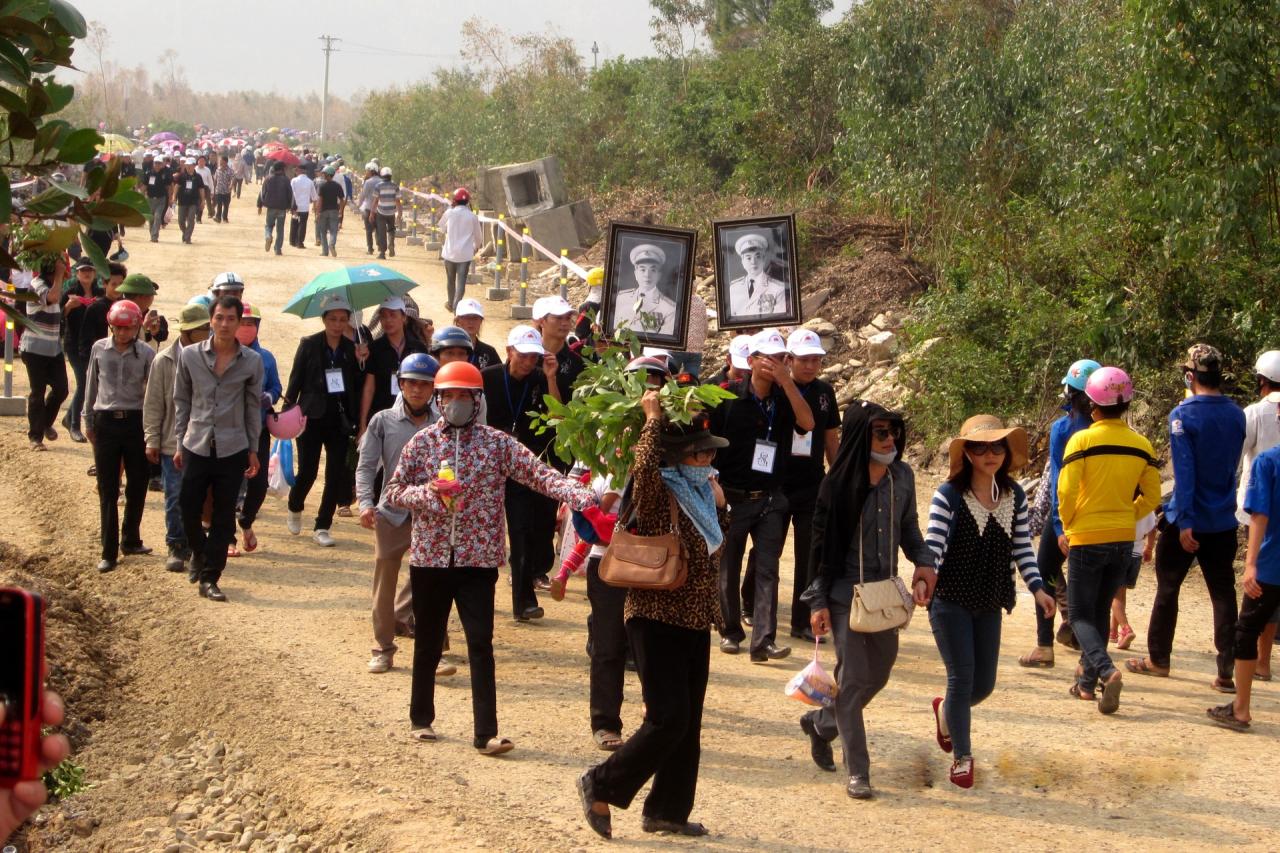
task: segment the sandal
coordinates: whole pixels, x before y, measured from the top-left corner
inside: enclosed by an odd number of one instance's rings
[[[1254,677],[1256,681],[1261,681],[1268,682],[1272,681],[1272,673],[1270,671],[1263,673],[1255,673]]]
[[[1053,647],[1037,646],[1030,652],[1020,657],[1018,660],[1019,665],[1028,668],[1053,668],[1055,665]]]
[[[1227,703],[1207,709],[1207,716],[1218,725],[1236,731],[1244,732],[1250,728],[1250,722],[1239,720],[1235,715],[1234,702]]]
[[[477,748],[480,753],[487,756],[496,756],[504,754],[514,749],[514,742],[507,738],[494,737],[489,739],[485,745]]]
[[[1233,679],[1224,679],[1216,676],[1211,685],[1215,691],[1226,694],[1236,694],[1236,687]]]
[[[419,742],[434,742],[438,739],[436,734],[431,726],[412,727],[410,734],[411,738]]]
[[[242,556],[240,551],[236,544],[233,542],[227,546],[227,558],[237,558]]]
[[[611,752],[616,750],[621,746],[623,741],[620,734],[612,731],[602,729],[594,732],[593,738],[598,748],[602,750]]]
[[[553,600],[558,602],[563,600],[565,596],[566,582],[556,578],[551,581],[550,586],[550,594]]]
[[[1125,668],[1130,672],[1164,678],[1169,677],[1170,668],[1161,668],[1154,665],[1146,658],[1134,658],[1125,661]]]
[[[594,785],[591,775],[591,770],[587,770],[576,780],[576,786],[587,824],[592,830],[605,839],[611,839],[611,816],[610,812],[600,813],[595,812],[592,807],[597,801],[595,796]]]
[[[1073,683],[1069,689],[1069,693],[1076,698],[1085,701],[1094,701],[1095,697],[1093,693],[1086,692],[1081,689],[1078,683]]]
[[[1122,674],[1117,670],[1107,680],[1103,682],[1101,691],[1102,695],[1098,705],[1100,713],[1108,715],[1113,714],[1119,709],[1119,699],[1122,688]]]
[[[1131,626],[1126,624],[1121,627],[1118,632],[1118,638],[1116,644],[1117,649],[1122,650],[1128,650],[1135,639],[1136,635]]]
[[[251,552],[255,551],[258,545],[257,537],[252,528],[244,528],[242,532],[245,544],[244,549],[245,552]]]

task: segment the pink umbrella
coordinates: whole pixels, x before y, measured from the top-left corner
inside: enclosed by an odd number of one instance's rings
[[[155,143],[165,141],[180,141],[180,136],[172,131],[166,131],[155,134],[151,137],[150,142]]]
[[[291,151],[286,148],[277,148],[270,151],[265,155],[266,159],[285,163],[290,166],[297,166],[301,161],[299,157]]]

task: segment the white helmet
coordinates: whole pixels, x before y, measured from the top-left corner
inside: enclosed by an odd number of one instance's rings
[[[1270,382],[1280,384],[1280,350],[1269,350],[1260,354],[1255,365],[1255,373],[1265,378]]]
[[[382,178],[391,177],[393,173],[390,167],[382,167],[380,174]]]
[[[377,163],[371,161],[365,164],[365,171],[372,171],[376,172],[378,169]]]
[[[211,289],[244,289],[244,281],[236,272],[224,272],[217,275],[212,282]]]

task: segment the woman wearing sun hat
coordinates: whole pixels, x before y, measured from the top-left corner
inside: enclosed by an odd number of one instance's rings
[[[970,744],[970,709],[988,697],[994,688],[999,655],[1002,611],[1012,612],[1016,599],[1011,566],[1016,566],[1042,611],[1051,619],[1055,601],[1045,590],[1031,545],[1026,494],[1008,472],[1022,468],[1027,462],[1027,435],[1020,427],[1006,427],[991,414],[970,417],[949,444],[950,474],[932,497],[926,542],[934,553],[937,579],[928,613],[934,637],[947,670],[947,696],[933,699],[937,741],[944,752],[955,752],[949,779],[960,788],[973,787],[974,765]]]

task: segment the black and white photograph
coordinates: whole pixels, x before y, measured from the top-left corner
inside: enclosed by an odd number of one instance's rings
[[[606,335],[611,336],[619,329],[624,327],[634,332],[643,344],[679,350],[686,344],[692,286],[696,230],[622,223],[612,223],[609,230],[608,262],[603,294],[602,323]]]
[[[713,222],[715,245],[715,272],[719,314],[717,323],[720,329],[752,328],[800,323],[801,319],[794,214],[776,216]]]

